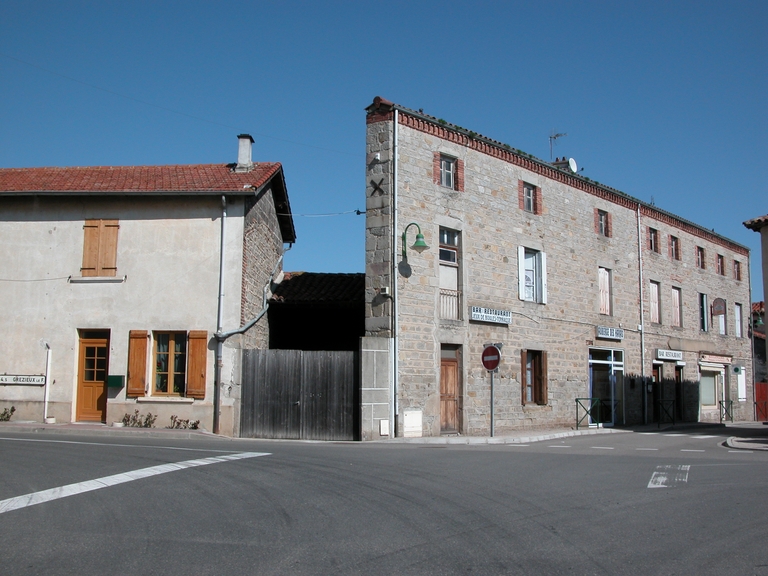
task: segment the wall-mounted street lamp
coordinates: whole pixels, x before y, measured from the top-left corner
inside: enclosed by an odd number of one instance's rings
[[[418,232],[417,233],[415,242],[411,248],[420,253],[429,248],[429,246],[425,243],[424,238],[421,232],[420,227],[417,223],[413,222],[407,225],[402,235],[402,257],[404,262],[407,262],[406,237],[408,229],[412,226],[416,226]]]

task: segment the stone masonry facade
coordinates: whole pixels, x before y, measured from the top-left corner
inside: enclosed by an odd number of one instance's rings
[[[449,432],[485,436],[491,431],[490,377],[481,364],[481,350],[489,343],[502,344],[502,362],[494,378],[494,432],[576,424],[578,398],[593,398],[591,354],[595,359],[611,353],[616,377],[612,394],[613,422],[630,424],[659,418],[660,401],[674,399],[679,418],[710,420],[719,418],[719,406],[700,406],[698,384],[703,370],[715,370],[718,398],[733,402],[733,416],[740,420],[752,419],[751,356],[746,324],[749,312],[749,251],[745,247],[610,188],[463,129],[377,98],[368,109],[366,152],[366,337],[397,340],[390,385],[392,434],[403,435],[406,412],[418,412],[424,437]],[[440,229],[457,233],[458,312],[442,313]],[[545,380],[544,401],[525,401],[525,364],[526,351],[533,351]],[[411,222],[418,224],[430,249],[420,253],[407,249],[407,263],[401,261],[400,235]],[[522,255],[536,259],[536,296],[530,301],[522,299],[520,276]],[[458,380],[453,400],[441,385],[441,356],[458,360]],[[438,155],[461,167],[462,189],[440,185]],[[509,323],[472,320],[472,307],[506,312]],[[712,304],[719,298],[725,302],[725,334],[719,334],[719,316],[712,316]],[[608,304],[600,300],[600,274],[609,279]],[[700,329],[701,294],[706,296],[707,331]],[[732,370],[743,366],[747,384],[745,394]],[[522,197],[524,188],[532,191],[532,210],[526,211]],[[446,409],[455,411],[457,423],[446,431]],[[657,359],[657,350],[674,351],[674,361]],[[379,429],[375,420],[365,424],[375,438]],[[703,249],[707,267],[699,267],[699,248]],[[737,306],[741,306],[741,329],[736,328]],[[683,302],[678,322],[674,300]],[[415,235],[412,228],[406,241],[411,245]],[[604,338],[606,328],[616,330]],[[723,269],[716,269],[719,255]]]

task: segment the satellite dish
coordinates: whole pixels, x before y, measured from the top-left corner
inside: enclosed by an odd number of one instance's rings
[[[573,158],[569,158],[568,160],[568,164],[569,168],[573,173],[577,173],[578,171],[577,163],[576,162]]]

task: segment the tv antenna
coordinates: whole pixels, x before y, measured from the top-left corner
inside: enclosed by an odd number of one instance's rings
[[[550,152],[550,161],[554,160],[553,159],[553,145],[555,141],[559,138],[566,136],[567,136],[567,133],[557,133],[553,130],[551,135],[549,136]]]

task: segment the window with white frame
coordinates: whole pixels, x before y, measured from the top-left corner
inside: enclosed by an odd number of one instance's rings
[[[670,235],[669,239],[670,249],[670,258],[674,260],[681,260],[680,243],[679,238],[675,236]]]
[[[535,187],[528,183],[524,183],[523,188],[523,204],[525,212],[535,213]]]
[[[709,327],[709,315],[707,298],[707,294],[699,293],[699,310],[700,330],[706,332],[708,331]]]
[[[654,281],[650,281],[649,289],[650,311],[650,321],[657,324],[661,324],[661,314],[660,291],[660,283]]]
[[[743,336],[742,325],[742,305],[736,302],[734,310],[735,334],[736,338],[740,338]]]
[[[445,319],[460,319],[459,263],[459,245],[460,235],[458,231],[440,227],[439,232],[439,271],[440,293],[440,304],[439,317]]]
[[[723,312],[724,313],[716,315],[717,321],[718,334],[723,335],[727,335],[726,320],[726,313],[724,309]]]
[[[519,298],[522,300],[546,304],[547,300],[547,290],[546,253],[519,245],[518,250],[518,258]]]
[[[706,269],[706,257],[704,248],[700,246],[696,246],[696,264],[699,269]]]
[[[598,273],[599,303],[600,307],[600,314],[608,315],[612,315],[612,303],[611,280],[611,270],[599,266]]]
[[[653,252],[660,253],[659,235],[659,231],[656,229],[648,227],[648,248]]]
[[[721,275],[725,275],[726,274],[725,269],[725,259],[723,255],[719,254],[716,257],[716,270],[717,274]]]
[[[674,287],[672,289],[672,326],[678,327],[682,327],[682,292],[680,288]]]
[[[455,180],[456,168],[456,159],[445,155],[440,155],[440,185],[453,189]]]

